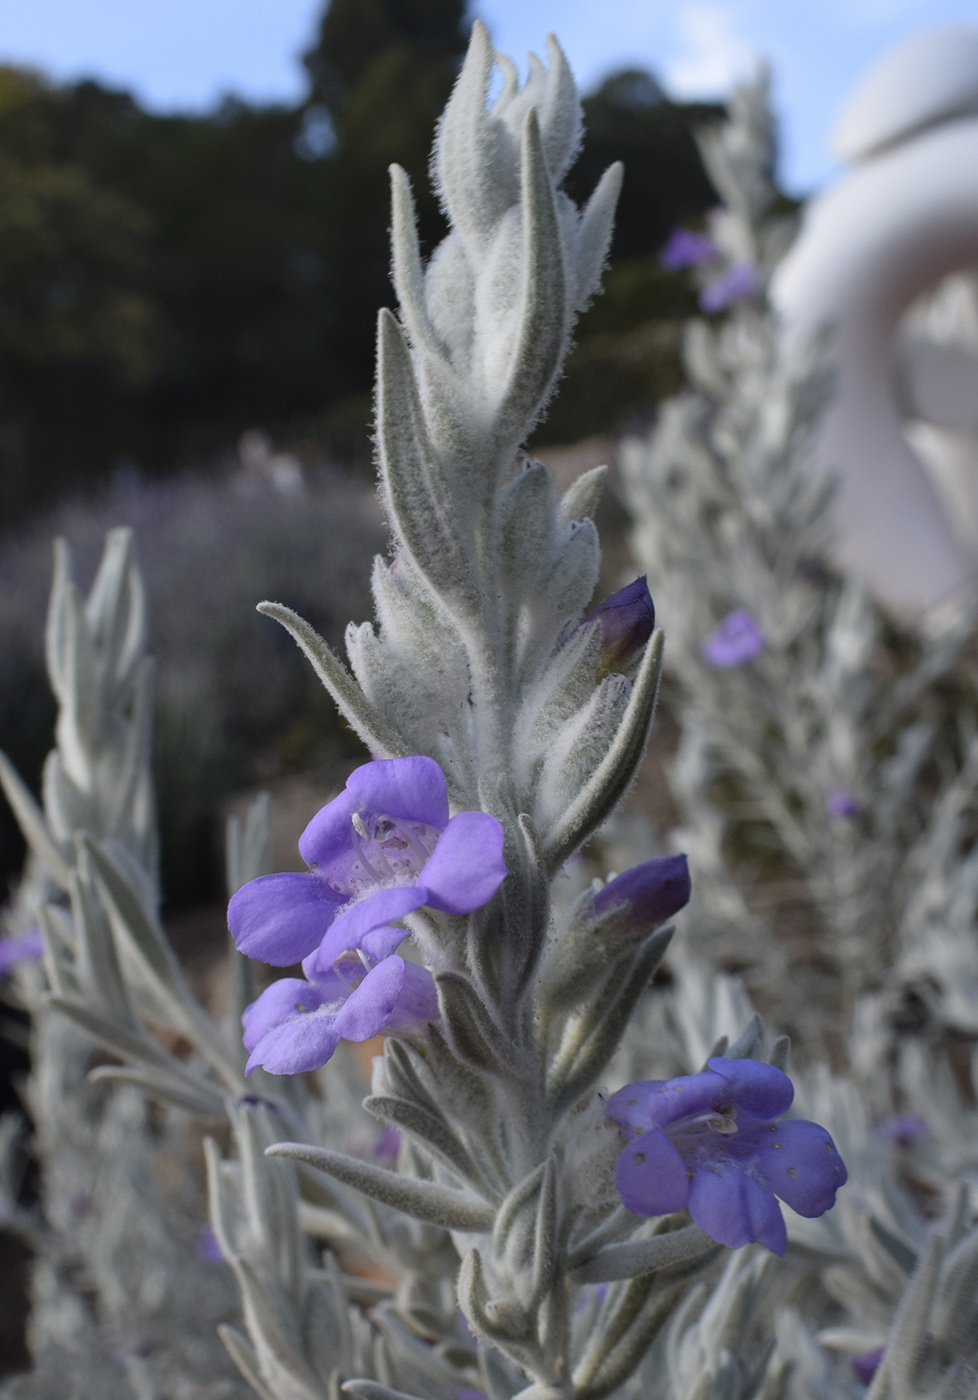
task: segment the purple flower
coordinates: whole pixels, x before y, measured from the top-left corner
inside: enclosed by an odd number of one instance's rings
[[[345,791],[316,814],[299,839],[299,849],[311,872],[272,874],[249,882],[233,896],[228,909],[229,926],[240,951],[274,965],[288,966],[306,958],[306,973],[329,975],[338,959],[350,949],[361,950],[377,964],[393,952],[406,935],[393,924],[423,905],[453,914],[470,913],[488,902],[508,872],[502,858],[503,830],[498,820],[482,812],[463,812],[449,819],[445,774],[434,760],[421,756],[368,762],[351,773]]]
[[[681,854],[647,861],[627,871],[609,882],[591,897],[590,907],[583,917],[601,921],[603,933],[642,934],[650,931],[684,907],[690,898],[691,886],[686,855]]]
[[[225,1259],[219,1242],[212,1228],[208,1224],[202,1228],[198,1242],[198,1257],[205,1262],[224,1263]]]
[[[367,954],[352,951],[337,958],[333,967],[323,974],[314,968],[315,952],[302,965],[308,979],[282,978],[273,983],[243,1012],[244,1044],[250,1055],[244,1073],[249,1074],[260,1065],[272,1074],[295,1074],[323,1066],[333,1054],[340,1040],[363,1041],[381,1033],[408,1034],[439,1016],[434,980],[426,969],[393,954],[376,961]],[[386,930],[402,939],[404,930]]]
[[[702,652],[705,659],[712,665],[719,668],[726,668],[739,665],[757,656],[765,646],[765,638],[754,618],[744,609],[736,609],[727,615],[703,645]]]
[[[826,812],[835,819],[848,819],[857,815],[860,810],[860,806],[853,794],[844,790],[839,790],[832,793],[826,801]]]
[[[392,1159],[396,1158],[401,1142],[401,1133],[397,1128],[389,1127],[381,1136],[373,1148],[373,1156],[379,1159]]]
[[[758,289],[758,282],[753,268],[749,264],[739,263],[730,266],[719,279],[708,286],[700,293],[699,301],[701,309],[710,313],[718,311],[732,303],[747,300],[754,296]]]
[[[41,930],[35,927],[30,929],[22,935],[10,938],[0,939],[0,976],[7,975],[17,963],[24,961],[38,961],[44,956],[44,944]]]
[[[908,1113],[891,1115],[878,1125],[878,1131],[891,1145],[902,1148],[909,1148],[919,1141],[924,1141],[930,1137],[930,1129],[925,1120],[916,1114]]]
[[[660,256],[661,265],[668,270],[675,271],[702,264],[718,256],[718,250],[709,238],[703,235],[681,227],[673,231]]]
[[[881,1346],[855,1356],[851,1360],[852,1367],[860,1381],[867,1385],[872,1381],[886,1348]]]
[[[644,648],[655,626],[655,611],[645,575],[607,598],[588,614],[584,622],[599,622],[603,633],[603,643],[600,669],[603,675],[626,670]]]
[[[625,1086],[610,1098],[606,1112],[631,1139],[615,1163],[615,1183],[625,1206],[639,1216],[657,1216],[688,1209],[694,1221],[717,1242],[734,1249],[755,1240],[780,1256],[786,1248],[786,1228],[776,1196],[806,1218],[820,1216],[834,1204],[836,1191],[847,1179],[846,1169],[827,1131],[812,1122],[780,1119],[793,1100],[793,1088],[786,1074],[763,1062],[712,1057],[703,1073]]]
[[[380,1033],[408,1033],[438,1016],[434,982],[427,970],[392,954],[407,935],[397,921],[424,905],[453,914],[469,913],[488,902],[508,872],[502,858],[503,830],[498,820],[482,812],[464,812],[450,818],[443,770],[432,759],[421,756],[367,763],[351,774],[345,791],[312,819],[300,839],[299,849],[312,871],[265,876],[248,883],[233,896],[228,910],[229,927],[241,952],[284,967],[301,960],[305,979],[284,977],[270,986],[243,1014],[244,1043],[250,1054],[246,1074],[259,1065],[276,1074],[295,1074],[325,1064],[341,1038],[360,1042]]]

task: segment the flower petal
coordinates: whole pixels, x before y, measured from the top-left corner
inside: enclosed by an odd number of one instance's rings
[[[424,967],[412,962],[404,960],[404,983],[387,1023],[388,1032],[404,1031],[416,1028],[424,1023],[437,1020],[440,1015],[436,985],[431,973]]]
[[[312,967],[316,972],[325,973],[342,953],[349,949],[361,947],[364,936],[392,923],[427,903],[427,890],[416,885],[383,888],[350,905],[336,918],[323,939]]]
[[[726,1086],[722,1077],[708,1071],[692,1075],[679,1076],[667,1081],[645,1081],[625,1086],[611,1097],[606,1108],[606,1116],[634,1130],[643,1131],[655,1126],[665,1126],[685,1117],[712,1109]]]
[[[390,760],[375,760],[356,769],[348,779],[347,790],[354,796],[358,809],[399,819],[405,819],[444,829],[449,819],[447,787],[443,771],[435,760],[424,756],[411,756]]]
[[[343,856],[352,852],[351,834],[352,826],[352,817],[360,805],[354,794],[347,789],[332,801],[324,806],[310,821],[299,838],[298,847],[303,860],[311,867],[327,867]]]
[[[392,955],[408,935],[407,931],[401,927],[387,925],[373,929],[361,936],[359,947],[376,962],[380,962]]]
[[[253,1051],[261,1039],[288,1018],[304,1012],[308,1013],[319,1008],[325,999],[319,990],[303,979],[291,978],[280,978],[265,989],[257,999],[246,1008],[242,1016],[243,1042],[246,1049]]]
[[[780,1117],[791,1105],[794,1095],[794,1089],[788,1076],[775,1067],[766,1063],[749,1059],[727,1059],[712,1056],[707,1062],[710,1069],[728,1082],[727,1092],[731,1103],[757,1118],[768,1119]]]
[[[834,1204],[837,1189],[847,1181],[846,1168],[829,1134],[820,1125],[804,1120],[786,1120],[770,1127],[776,1129],[758,1151],[756,1158],[758,1167],[773,1191],[800,1215],[811,1218],[822,1215]]]
[[[327,1062],[335,1050],[340,1038],[335,1030],[332,1015],[325,1011],[301,1015],[274,1028],[259,1041],[249,1059],[245,1070],[246,1076],[260,1065],[273,1074],[295,1074],[319,1068]]]
[[[653,1129],[629,1144],[616,1160],[614,1171],[615,1184],[627,1209],[640,1216],[664,1215],[683,1209],[687,1203],[689,1192],[687,1169],[676,1148],[659,1129]]]
[[[342,1038],[353,1041],[363,1041],[376,1035],[386,1028],[400,1007],[407,979],[407,965],[401,957],[393,956],[386,959],[367,974],[336,1015],[335,1028]]]
[[[716,1241],[730,1248],[737,1248],[753,1241],[760,1242],[777,1254],[783,1254],[786,1242],[786,1231],[777,1203],[771,1191],[740,1168],[731,1164],[722,1169],[702,1168],[696,1171],[689,1188],[689,1210],[694,1221]]]
[[[451,818],[431,855],[418,876],[418,883],[429,892],[424,902],[437,909],[454,914],[469,913],[483,906],[493,895],[509,872],[502,858],[504,835],[502,826],[497,819],[484,812],[462,812]]]
[[[247,955],[278,966],[288,966],[299,961],[316,947],[332,923],[345,898],[336,894],[319,876],[307,873],[285,873],[263,876],[247,883],[232,897],[228,909],[228,924],[238,949]]]

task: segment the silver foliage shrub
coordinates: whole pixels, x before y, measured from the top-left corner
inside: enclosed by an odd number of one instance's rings
[[[415,948],[438,981],[441,1021],[410,1041],[388,1037],[362,1112],[353,1061],[340,1054],[312,1076],[245,1075],[239,1016],[256,992],[256,968],[230,947],[228,1008],[220,1024],[195,1000],[162,932],[148,745],[151,709],[140,579],[128,533],[113,534],[89,600],[82,602],[60,553],[48,628],[48,664],[60,718],[39,808],[8,763],[0,774],[32,849],[7,932],[43,928],[45,961],[16,973],[35,1026],[30,1095],[44,1193],[37,1212],[16,1207],[11,1150],[7,1209],[36,1247],[31,1374],[7,1383],[9,1396],[97,1396],[359,1400],[598,1400],[598,1396],[788,1400],[865,1393],[847,1358],[882,1347],[873,1397],[978,1397],[975,1107],[959,1068],[941,1056],[943,1028],[971,1032],[964,978],[974,941],[970,812],[974,739],[966,715],[927,702],[958,675],[967,625],[897,647],[895,679],[878,660],[884,623],[869,600],[824,568],[824,493],[805,472],[805,446],[828,388],[820,345],[786,362],[762,290],[786,234],[767,222],[770,125],[761,84],[738,93],[727,125],[706,138],[706,155],[726,208],[715,229],[722,256],[754,266],[759,293],[718,328],[690,330],[691,394],[666,408],[654,439],[627,451],[637,550],[669,627],[681,738],[673,776],[698,893],[667,988],[646,994],[669,931],[599,940],[580,899],[551,898],[551,881],[621,803],[645,751],[662,661],[662,633],[653,633],[631,675],[602,670],[600,624],[582,620],[597,581],[599,469],[558,496],[550,469],[521,450],[553,390],[577,314],[595,292],[606,255],[619,171],[610,171],[581,211],[559,189],[581,137],[577,92],[556,42],[523,86],[479,26],[437,136],[432,170],[451,230],[426,265],[420,259],[407,177],[392,170],[396,315],[380,314],[376,444],[392,552],[373,566],[375,621],[349,627],[345,662],[288,606],[261,605],[292,633],[342,713],[375,755],[437,758],[456,807],[483,810],[503,822],[510,875],[489,905],[466,917],[423,910],[409,917]],[[709,1054],[785,1065],[788,1041],[765,1031],[750,996],[802,1036],[801,1107],[829,1127],[852,1173],[835,1211],[814,1221],[792,1216],[786,1260],[722,1249],[681,1215],[643,1221],[620,1207],[610,1173],[621,1142],[605,1121],[600,1086],[698,1071]],[[802,897],[830,971],[796,976],[738,856],[757,824]],[[766,642],[749,667],[709,668],[701,644],[736,607],[750,610]],[[228,835],[230,891],[268,869],[268,810],[261,801]],[[195,1119],[205,1123],[209,1217],[225,1266],[199,1257],[202,1188],[194,1170]],[[929,1117],[932,1140],[892,1147],[874,1125],[897,1108]],[[913,987],[932,1018],[930,1039],[902,1037],[893,1014]],[[818,1060],[827,1016],[844,1028],[834,1076]],[[710,967],[735,947],[751,987]],[[384,1127],[401,1131],[395,1164],[380,1160]],[[825,804],[840,790],[853,797],[853,815],[834,818]],[[503,85],[487,105],[495,62]]]

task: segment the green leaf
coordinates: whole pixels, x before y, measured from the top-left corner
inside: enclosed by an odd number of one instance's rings
[[[342,1153],[301,1143],[277,1143],[266,1149],[266,1155],[287,1157],[305,1163],[372,1198],[418,1219],[448,1229],[470,1232],[485,1232],[492,1228],[494,1211],[483,1202],[429,1182],[404,1176],[378,1167]]]

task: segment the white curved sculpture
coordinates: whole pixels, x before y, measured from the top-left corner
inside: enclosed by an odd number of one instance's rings
[[[903,614],[918,614],[974,585],[978,573],[978,283],[971,274],[978,268],[978,29],[957,27],[921,35],[892,52],[864,81],[842,114],[833,145],[853,166],[832,186],[809,204],[798,241],[777,272],[772,293],[790,334],[807,333],[828,322],[833,328],[832,356],[838,372],[837,392],[819,444],[819,464],[839,477],[836,511],[838,551],[842,565],[864,578],[881,598]]]

